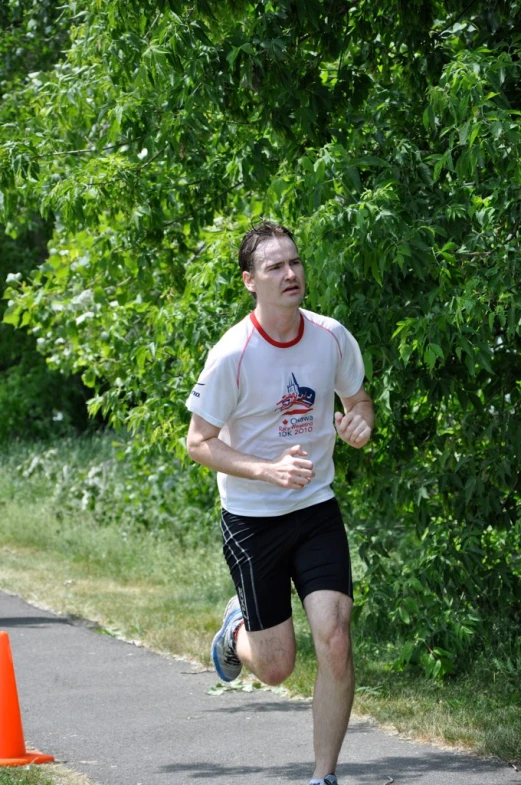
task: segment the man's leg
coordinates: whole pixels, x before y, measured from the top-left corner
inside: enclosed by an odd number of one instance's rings
[[[319,779],[330,773],[334,773],[342,744],[348,725],[354,694],[354,670],[352,658],[350,631],[350,619],[353,602],[351,598],[337,591],[320,590],[310,593],[304,600],[304,605],[309,621],[317,656],[318,668],[314,691],[313,706],[315,769],[313,777]]]
[[[293,670],[295,662],[296,646],[292,619],[290,618],[280,624],[262,631],[248,632],[243,625],[238,630],[236,641],[236,652],[241,662],[263,682],[270,685],[279,684],[287,678]]]
[[[233,657],[239,657],[238,674],[241,662],[262,681],[271,685],[279,684],[292,672],[295,661],[295,639],[291,611],[291,552],[295,538],[291,525],[291,514],[270,518],[259,518],[232,514],[223,509],[221,521],[224,545],[223,550],[240,602],[240,612],[238,600],[231,601],[235,608],[229,626],[225,620],[222,630],[216,636],[219,640],[224,629],[234,633],[233,638],[225,631],[223,649]],[[239,626],[235,613],[241,614],[245,624]]]

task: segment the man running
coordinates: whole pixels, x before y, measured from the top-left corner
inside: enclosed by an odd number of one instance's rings
[[[228,331],[211,350],[205,366],[186,404],[192,413],[187,442],[189,457],[217,472],[222,507],[223,550],[238,594],[227,604],[222,627],[213,640],[212,657],[221,680],[235,680],[244,665],[262,681],[273,686],[287,678],[294,668],[296,647],[291,611],[291,585],[293,581],[308,617],[318,663],[313,702],[315,768],[309,785],[337,785],[335,768],[347,728],[354,694],[354,678],[350,634],[350,621],[353,599],[350,557],[345,529],[331,486],[334,475],[333,454],[335,434],[355,449],[367,445],[375,421],[371,399],[363,388],[364,367],[357,341],[338,321],[300,308],[305,292],[305,272],[291,233],[285,228],[266,221],[245,234],[238,254],[243,282],[257,302],[254,311]],[[342,402],[344,413],[334,413],[335,391]]]

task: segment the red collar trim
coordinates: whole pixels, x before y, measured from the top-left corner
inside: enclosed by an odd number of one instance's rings
[[[261,325],[254,312],[250,312],[250,318],[255,328],[266,341],[277,348],[289,348],[297,344],[301,339],[304,333],[304,326],[305,324],[303,315],[300,312],[300,324],[297,336],[291,342],[278,342],[271,338]]]

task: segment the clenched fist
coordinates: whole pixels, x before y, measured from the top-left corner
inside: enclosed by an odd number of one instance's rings
[[[372,429],[364,417],[360,414],[351,411],[346,414],[335,412],[335,426],[338,434],[341,439],[354,448],[363,448],[368,442],[371,435]]]
[[[300,445],[294,445],[287,449],[277,458],[269,463],[268,481],[279,486],[298,490],[306,487],[315,475],[314,469],[312,461],[306,459],[307,453]]]

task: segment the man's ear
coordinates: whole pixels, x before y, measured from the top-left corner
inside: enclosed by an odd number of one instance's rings
[[[243,271],[242,276],[243,282],[246,288],[251,292],[255,292],[255,287],[254,276],[248,271]]]

